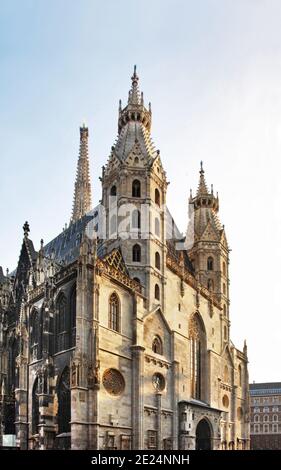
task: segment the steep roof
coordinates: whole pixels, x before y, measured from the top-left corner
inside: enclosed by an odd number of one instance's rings
[[[44,255],[50,258],[52,257],[58,262],[64,264],[68,264],[76,260],[79,254],[79,250],[82,239],[82,236],[89,222],[93,221],[94,215],[85,215],[80,219],[74,222],[70,223],[69,227],[67,228],[56,237],[47,244],[44,248]]]

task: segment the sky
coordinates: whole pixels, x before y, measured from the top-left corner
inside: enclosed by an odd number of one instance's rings
[[[30,237],[38,250],[41,237],[46,243],[56,236],[70,219],[79,143],[79,126],[85,121],[89,128],[91,171],[94,205],[98,204],[101,195],[100,176],[117,134],[118,100],[126,102],[133,68],[136,63],[145,102],[152,102],[152,135],[170,182],[167,197],[168,206],[181,230],[186,229],[189,189],[197,187],[201,159],[204,164],[205,174],[208,185],[212,183],[220,198],[220,219],[225,227],[230,248],[231,338],[240,350],[246,337],[248,346],[250,381],[281,381],[279,362],[280,354],[279,342],[281,322],[280,274],[281,258],[281,187],[280,183],[281,127],[281,35],[280,30],[281,2],[276,0],[107,0],[102,2],[94,0],[0,0],[0,265],[11,270],[17,265],[23,234],[22,225],[27,219],[31,227]]]

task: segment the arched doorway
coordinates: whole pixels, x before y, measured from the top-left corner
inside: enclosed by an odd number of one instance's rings
[[[206,419],[202,419],[198,424],[196,430],[196,450],[211,450],[211,429],[209,424],[207,420]]]

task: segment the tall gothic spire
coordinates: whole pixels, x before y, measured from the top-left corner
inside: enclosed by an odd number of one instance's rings
[[[203,163],[201,160],[200,165],[199,178],[199,182],[196,195],[194,198],[192,194],[192,190],[190,190],[190,195],[189,202],[194,206],[194,210],[200,207],[208,209],[212,209],[217,213],[219,209],[219,203],[218,192],[215,198],[213,190],[213,185],[211,185],[211,191],[209,191],[205,178],[205,173],[203,167]]]
[[[76,176],[74,197],[73,208],[71,221],[75,222],[85,215],[91,208],[91,188],[89,167],[88,144],[88,129],[84,123],[80,130],[80,146],[79,157],[77,167],[77,172]]]

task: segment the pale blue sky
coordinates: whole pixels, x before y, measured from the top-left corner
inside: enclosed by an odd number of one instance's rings
[[[281,2],[276,0],[107,0],[100,2],[93,0],[0,0],[0,147],[1,169],[0,199],[1,217],[0,244],[0,265],[11,269],[16,266],[21,244],[23,222],[28,219],[31,227],[31,237],[37,249],[41,238],[47,242],[57,234],[70,218],[79,142],[79,126],[84,119],[90,128],[91,170],[95,205],[101,197],[99,177],[117,133],[118,99],[126,100],[133,66],[136,62],[145,101],[152,101],[153,121],[152,134],[169,178],[168,204],[180,228],[186,229],[188,188],[196,189],[200,159],[204,161],[207,182],[220,192],[220,220],[225,224],[231,249],[231,307],[232,337],[237,347],[242,348],[244,337],[248,340],[251,381],[280,381],[279,348],[281,305],[280,294],[281,236],[280,185],[281,125]]]

